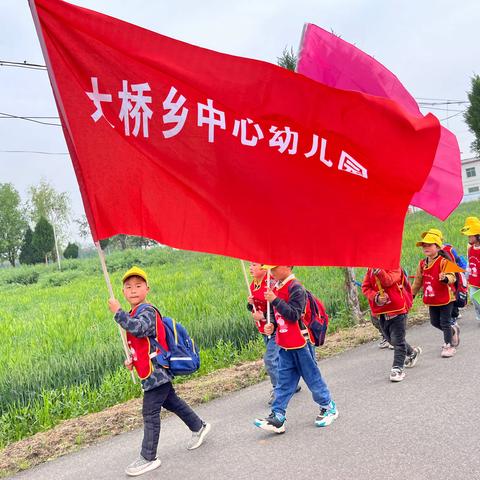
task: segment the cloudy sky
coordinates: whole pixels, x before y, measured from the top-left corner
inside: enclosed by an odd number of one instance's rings
[[[226,53],[274,62],[286,46],[297,49],[303,24],[309,22],[333,31],[374,57],[396,74],[415,98],[466,101],[472,75],[480,72],[480,44],[478,30],[480,22],[480,3],[476,0],[460,0],[456,2],[440,0],[406,1],[364,0],[307,0],[197,1],[131,0],[124,2],[109,0],[71,0],[75,4],[105,13],[177,39]],[[0,183],[11,181],[25,198],[28,187],[43,178],[50,182],[57,190],[70,192],[74,216],[83,215],[83,207],[61,128],[15,119],[0,118]],[[18,116],[57,116],[56,108],[46,71],[0,66],[0,112]],[[26,0],[0,0],[0,61],[29,62],[41,65],[44,61]],[[463,104],[436,105],[431,111],[458,137],[463,158],[471,156],[470,145],[473,138],[463,120]],[[56,119],[42,121],[57,123]],[[33,153],[15,153],[21,151]]]

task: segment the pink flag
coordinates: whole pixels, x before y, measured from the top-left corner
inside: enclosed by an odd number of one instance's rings
[[[337,88],[361,92],[393,100],[410,114],[419,117],[423,116],[416,101],[403,86],[395,75],[376,60],[353,45],[330,33],[312,24],[306,24],[304,30],[298,58],[297,71],[321,83]],[[421,190],[415,193],[410,204],[419,207],[442,220],[446,219],[459,204],[463,195],[460,152],[456,136],[442,126],[440,139],[432,168]]]

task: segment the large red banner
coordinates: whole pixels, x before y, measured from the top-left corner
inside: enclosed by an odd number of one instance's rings
[[[413,194],[421,188],[432,165],[441,130],[435,116],[413,117],[390,100],[325,86],[303,76],[268,63],[232,56],[193,46],[104,15],[57,0],[29,0],[48,66],[51,81],[94,240],[103,239],[121,233],[148,237],[177,248],[214,253],[275,264],[395,267],[399,263],[404,217]]]

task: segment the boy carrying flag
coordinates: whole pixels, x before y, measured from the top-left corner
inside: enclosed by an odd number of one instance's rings
[[[278,382],[275,388],[271,414],[263,419],[255,419],[255,425],[264,430],[280,434],[285,432],[286,412],[288,404],[296,389],[300,378],[303,378],[311,392],[314,400],[319,406],[320,410],[315,420],[315,426],[322,427],[330,425],[338,416],[338,411],[327,386],[322,377],[313,353],[313,343],[310,331],[305,326],[302,321],[306,310],[307,296],[305,289],[292,272],[293,266],[272,266],[264,265],[263,269],[271,269],[272,275],[277,282],[273,289],[267,289],[265,299],[271,303],[274,309],[277,327],[276,340],[279,348]],[[273,331],[273,324],[265,326],[265,333],[270,335]]]
[[[169,371],[152,360],[155,356],[156,351],[149,339],[154,339],[168,352],[165,330],[161,316],[154,307],[146,302],[146,297],[149,291],[147,275],[142,269],[134,266],[123,275],[123,293],[131,308],[129,312],[123,311],[118,300],[112,297],[108,301],[109,308],[115,315],[114,320],[127,332],[127,339],[132,355],[124,364],[130,369],[135,368],[141,380],[144,393],[142,413],[144,422],[144,434],[140,457],[126,468],[125,473],[130,476],[137,476],[157,468],[161,465],[161,460],[157,458],[157,449],[160,432],[160,412],[163,407],[179,416],[192,432],[192,437],[186,448],[190,450],[198,448],[203,442],[211,427],[208,423],[203,422],[185,401],[178,397],[172,383],[173,378]]]

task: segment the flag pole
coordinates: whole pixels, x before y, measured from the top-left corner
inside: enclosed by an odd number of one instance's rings
[[[271,323],[270,314],[270,303],[271,302],[267,301],[267,319],[266,317],[267,324],[269,324]],[[270,283],[271,271],[269,268],[267,271],[267,288],[270,288]]]
[[[99,256],[102,269],[106,284],[109,292],[110,298],[115,298],[111,282],[106,265],[104,253],[98,241],[94,241]],[[119,329],[119,332],[121,337],[126,359],[129,360],[131,355],[129,347],[127,342],[125,330],[123,330],[121,326],[117,324]],[[135,375],[131,369],[131,374],[133,383],[136,383]]]
[[[251,295],[250,286],[250,285],[244,262],[243,260],[240,260],[244,277],[246,283],[248,294],[249,297]],[[256,309],[254,304],[251,306],[253,307],[253,311],[256,312]]]

